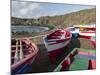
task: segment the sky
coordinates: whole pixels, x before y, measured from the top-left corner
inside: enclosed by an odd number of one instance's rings
[[[42,16],[50,16],[61,15],[73,12],[79,11],[84,9],[88,9],[95,8],[95,6],[87,5],[82,5],[68,4],[63,4],[49,3],[42,3],[38,2],[26,1],[15,1],[13,0],[12,2],[11,9],[12,7],[12,12],[11,10],[12,14],[10,14],[14,17],[25,18],[38,18]]]

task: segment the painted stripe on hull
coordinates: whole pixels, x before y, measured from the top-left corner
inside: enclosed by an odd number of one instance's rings
[[[94,60],[96,60],[96,56],[89,55],[83,54],[78,54],[79,58],[89,59]]]
[[[30,67],[30,65],[28,64],[23,64],[21,65],[15,69],[14,70],[13,69],[11,73],[14,74],[18,74],[27,73]]]
[[[48,45],[53,45],[65,42],[66,41],[67,41],[71,39],[65,39],[63,40],[58,40],[53,43],[49,42],[48,41]]]
[[[89,55],[95,56],[95,54],[90,52],[78,51],[78,54],[82,54]]]
[[[80,31],[79,35],[84,36],[95,36],[95,33],[81,33]]]
[[[97,32],[94,31],[84,31],[80,33],[87,33],[85,34],[90,33],[92,34],[93,32],[93,34]]]
[[[70,41],[70,39],[61,43],[51,45],[47,45],[46,43],[46,46],[48,50],[49,51],[53,51],[60,48],[65,47]]]
[[[48,51],[48,52],[56,50],[60,48],[63,48],[64,47],[70,42],[72,35],[69,31],[61,30],[58,30],[54,31],[54,32],[50,34],[45,36],[44,38],[44,42],[46,47]],[[59,38],[58,39],[58,37],[59,37]]]
[[[36,56],[36,55],[33,57],[32,57],[28,60],[21,64],[16,67],[17,68],[12,69],[12,74],[18,74],[21,73],[19,74],[24,73],[28,72],[28,70],[30,66],[34,60]],[[27,67],[27,68],[26,69],[26,67]]]

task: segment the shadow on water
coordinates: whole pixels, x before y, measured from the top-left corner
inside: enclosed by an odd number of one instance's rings
[[[64,51],[63,54],[60,55],[57,59],[57,64],[56,65],[52,65],[50,62],[50,60],[47,54],[48,54],[47,51],[47,50],[44,44],[39,44],[37,45],[39,49],[39,51],[35,60],[32,64],[31,69],[29,73],[37,73],[48,72],[52,72],[56,67],[64,58],[69,52],[71,52],[72,49],[77,47],[78,49],[80,46],[80,41],[78,39],[74,39],[72,38],[71,42],[65,47],[63,51]],[[69,47],[69,51],[68,49]]]

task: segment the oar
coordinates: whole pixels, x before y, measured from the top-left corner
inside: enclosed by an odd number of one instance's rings
[[[20,60],[24,58],[24,56],[22,46],[22,41],[20,39],[20,52],[19,56]]]
[[[19,61],[19,57],[18,48],[18,40],[16,38],[16,49],[14,59],[14,63],[15,63]]]

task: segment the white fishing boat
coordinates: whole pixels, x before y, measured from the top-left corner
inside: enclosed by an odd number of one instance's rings
[[[78,28],[81,30],[79,31],[88,30],[94,30],[92,31],[96,30],[96,28],[95,24],[88,24],[90,25],[86,24],[88,25],[85,24],[83,25],[73,25],[73,27]]]

